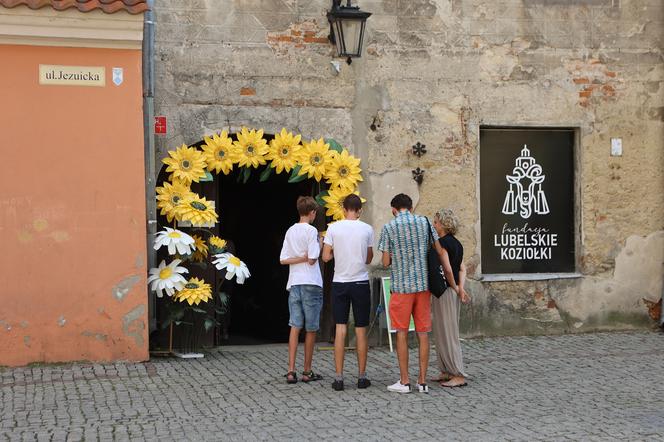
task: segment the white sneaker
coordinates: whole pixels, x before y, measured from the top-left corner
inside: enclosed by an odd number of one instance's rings
[[[427,384],[421,384],[417,383],[417,388],[420,393],[424,393],[428,394],[429,392],[429,388]]]
[[[410,384],[403,384],[399,381],[387,387],[387,390],[392,392],[405,393],[410,393],[411,391]]]

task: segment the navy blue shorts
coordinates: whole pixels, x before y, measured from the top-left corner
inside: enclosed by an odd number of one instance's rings
[[[333,282],[331,292],[333,316],[336,324],[348,324],[351,303],[352,305],[355,327],[367,327],[369,323],[371,305],[369,281],[360,281],[356,282]]]

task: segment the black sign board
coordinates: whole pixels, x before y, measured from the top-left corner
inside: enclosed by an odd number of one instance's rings
[[[480,133],[480,202],[481,206],[482,274],[523,273],[562,273],[575,271],[574,206],[574,131],[570,129],[517,129],[481,128]]]

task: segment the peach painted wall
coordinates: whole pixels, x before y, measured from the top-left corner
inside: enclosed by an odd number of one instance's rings
[[[131,50],[0,45],[0,226],[0,365],[22,365],[30,362],[140,360],[148,359],[146,264],[146,227],[142,105],[141,50]],[[106,67],[106,87],[39,86],[39,64]],[[124,67],[124,83],[116,87],[112,82],[112,67]]]

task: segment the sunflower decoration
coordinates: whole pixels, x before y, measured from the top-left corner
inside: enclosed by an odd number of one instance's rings
[[[260,165],[266,164],[265,156],[268,151],[267,141],[263,137],[263,130],[253,130],[249,131],[246,127],[242,127],[241,132],[237,133],[237,141],[234,142],[234,146],[238,149],[238,165],[241,167],[251,167],[256,168]]]
[[[186,185],[190,185],[192,181],[197,183],[205,174],[205,170],[206,166],[205,159],[202,152],[195,148],[184,144],[173,151],[168,151],[169,157],[161,161],[168,166],[166,172],[172,172],[170,178],[173,182],[176,178]]]
[[[176,179],[173,183],[164,182],[162,187],[156,187],[157,198],[157,208],[161,210],[160,214],[166,216],[169,223],[172,222],[175,216],[175,208],[181,200],[194,195],[190,190],[189,186]]]
[[[226,249],[227,241],[215,235],[211,235],[208,239],[209,246],[211,251],[213,255],[222,253]]]
[[[277,174],[283,171],[290,172],[297,164],[298,154],[302,147],[301,142],[301,135],[294,135],[283,128],[281,132],[275,135],[275,137],[270,143],[269,150],[265,158],[271,161],[271,167],[275,168]]]
[[[344,219],[343,202],[346,197],[347,196],[352,193],[359,196],[359,192],[357,191],[352,192],[338,187],[328,189],[328,195],[322,196],[322,198],[325,202],[326,216],[332,216],[335,221]],[[361,198],[362,203],[366,202],[365,198]]]
[[[204,280],[193,277],[185,283],[182,289],[175,293],[174,298],[180,302],[186,302],[190,305],[196,304],[197,305],[201,302],[208,302],[212,297],[211,287],[210,284],[205,283]]]
[[[222,131],[221,134],[213,134],[212,138],[204,136],[205,145],[202,146],[204,158],[206,162],[208,171],[219,173],[222,171],[227,176],[233,168],[233,164],[237,163],[237,149],[234,145],[232,139],[228,137],[227,131]]]
[[[321,138],[318,140],[312,140],[308,143],[304,142],[304,147],[300,152],[298,160],[301,165],[299,175],[307,174],[309,178],[315,178],[318,182],[325,175],[328,166],[336,153],[334,151],[329,149],[329,145]]]
[[[361,174],[360,163],[360,159],[349,155],[348,151],[345,148],[340,154],[336,154],[328,166],[325,177],[326,177],[328,183],[333,187],[338,187],[350,191],[356,188],[359,181],[363,181]]]
[[[215,210],[214,203],[205,199],[205,198],[192,193],[193,194],[179,201],[179,202],[175,209],[175,216],[178,221],[188,221],[195,227],[204,227],[214,225],[218,220],[218,216]]]
[[[194,240],[194,244],[195,248],[191,258],[195,262],[201,262],[205,261],[208,255],[208,246],[203,238],[197,235],[191,235]]]

